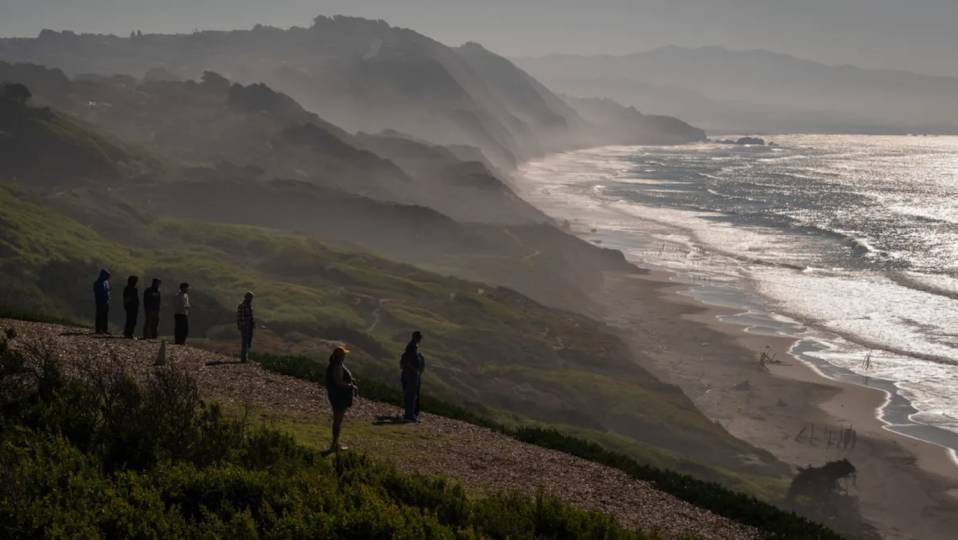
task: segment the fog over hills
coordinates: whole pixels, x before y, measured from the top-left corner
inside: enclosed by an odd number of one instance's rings
[[[211,69],[231,80],[246,83],[264,82],[291,96],[308,109],[348,131],[376,132],[392,128],[433,142],[464,144],[479,147],[494,164],[508,168],[525,158],[579,145],[612,142],[601,127],[589,125],[567,103],[506,59],[472,43],[453,49],[411,30],[395,28],[382,21],[343,17],[317,17],[311,27],[283,29],[259,26],[249,30],[199,32],[187,35],[135,35],[124,37],[44,31],[36,39],[0,39],[0,59],[58,67],[70,74],[160,74],[165,78],[192,79]],[[701,137],[702,133],[684,125],[687,140]],[[651,136],[643,142],[663,142]]]
[[[559,55],[519,59],[517,63],[555,89],[576,95],[610,97],[643,110],[652,110],[666,114],[681,112],[683,118],[712,130],[781,132],[915,132],[958,133],[958,79],[923,75],[903,71],[862,69],[852,66],[832,66],[761,50],[736,51],[718,47],[687,48],[668,46],[641,53],[619,56],[591,56]]]

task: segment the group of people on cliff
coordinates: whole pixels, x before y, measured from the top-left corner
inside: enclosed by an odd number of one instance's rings
[[[112,295],[111,274],[108,269],[101,269],[98,277],[93,286],[95,309],[95,334],[109,335],[109,314]],[[150,287],[144,290],[142,297],[142,304],[144,315],[144,323],[142,333],[142,339],[156,339],[158,335],[162,297],[160,292],[161,280],[154,278]],[[173,312],[174,316],[174,343],[184,345],[189,334],[189,324],[190,306],[189,293],[190,285],[184,281],[180,286],[174,298]],[[122,303],[125,314],[124,337],[133,340],[141,305],[138,287],[139,277],[131,274],[127,280],[127,285],[123,290]]]
[[[332,440],[331,450],[339,451],[345,448],[339,443],[342,424],[346,411],[352,406],[354,396],[358,395],[358,387],[355,379],[345,363],[349,351],[344,347],[336,347],[329,358],[325,376],[327,398],[333,411]],[[400,379],[403,396],[403,422],[419,423],[422,376],[425,369],[425,356],[418,350],[424,335],[419,331],[414,331],[400,358]],[[109,312],[112,294],[111,273],[106,269],[102,269],[93,286],[95,309],[95,335],[109,335]],[[239,355],[241,362],[247,362],[251,351],[255,322],[253,307],[254,294],[248,290],[236,310],[236,323],[241,339]],[[145,320],[142,332],[142,339],[157,339],[162,297],[160,292],[161,280],[154,277],[150,287],[143,291],[142,304]],[[174,344],[184,345],[189,334],[189,319],[191,306],[189,296],[190,284],[183,281],[179,287],[174,299]],[[124,337],[133,340],[141,304],[138,287],[139,277],[131,274],[123,291],[123,307],[125,312]]]

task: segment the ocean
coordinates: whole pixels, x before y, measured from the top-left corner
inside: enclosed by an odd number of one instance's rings
[[[769,138],[775,146],[742,146],[708,143],[671,147],[604,147],[553,155],[521,167],[517,189],[524,198],[591,242],[620,250],[638,264],[669,270],[702,302],[737,308],[738,314],[725,319],[750,332],[797,338],[792,354],[830,377],[885,390],[890,398],[879,414],[890,430],[958,449],[958,137],[783,135]]]

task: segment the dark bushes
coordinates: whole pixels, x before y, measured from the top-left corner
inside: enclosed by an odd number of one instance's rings
[[[507,493],[469,500],[461,488],[442,480],[401,474],[390,467],[355,454],[342,454],[328,460],[275,431],[248,429],[243,423],[225,418],[217,407],[200,402],[194,382],[182,372],[166,367],[138,376],[118,367],[87,362],[60,363],[51,351],[22,345],[13,349],[0,337],[0,464],[0,537],[5,538],[413,538],[543,537],[554,538],[643,538],[621,528],[607,516],[584,512],[554,500]]]

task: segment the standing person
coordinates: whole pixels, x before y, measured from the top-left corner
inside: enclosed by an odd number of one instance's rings
[[[237,327],[241,335],[241,345],[240,358],[241,362],[247,362],[251,346],[255,324],[252,305],[254,294],[249,291],[245,293],[244,300],[237,306]]]
[[[145,316],[145,321],[143,331],[143,339],[156,339],[158,336],[159,314],[161,305],[161,295],[159,288],[161,284],[161,280],[154,278],[150,287],[146,289],[143,294],[143,304]]]
[[[329,451],[334,452],[349,449],[339,444],[342,425],[346,411],[352,406],[354,395],[358,393],[358,388],[354,383],[352,375],[344,363],[348,350],[343,347],[336,347],[330,357],[325,376],[325,384],[327,391],[327,396],[333,412],[332,441]]]
[[[128,281],[123,293],[123,302],[125,313],[124,337],[128,339],[133,339],[140,304],[138,286],[138,276],[132,275],[128,277]]]
[[[401,380],[404,397],[404,415],[403,419],[407,422],[419,422],[419,402],[421,386],[421,379],[425,366],[424,356],[419,351],[419,345],[424,337],[421,332],[415,330],[401,357],[400,365],[401,369]]]
[[[176,295],[174,302],[174,343],[180,345],[184,345],[189,333],[189,323],[190,303],[188,294],[189,288],[189,284],[184,282],[179,285],[179,290]]]
[[[101,269],[98,277],[93,286],[93,290],[96,309],[95,312],[95,334],[109,334],[109,304],[111,296],[111,285],[110,281],[111,273],[106,269]]]

